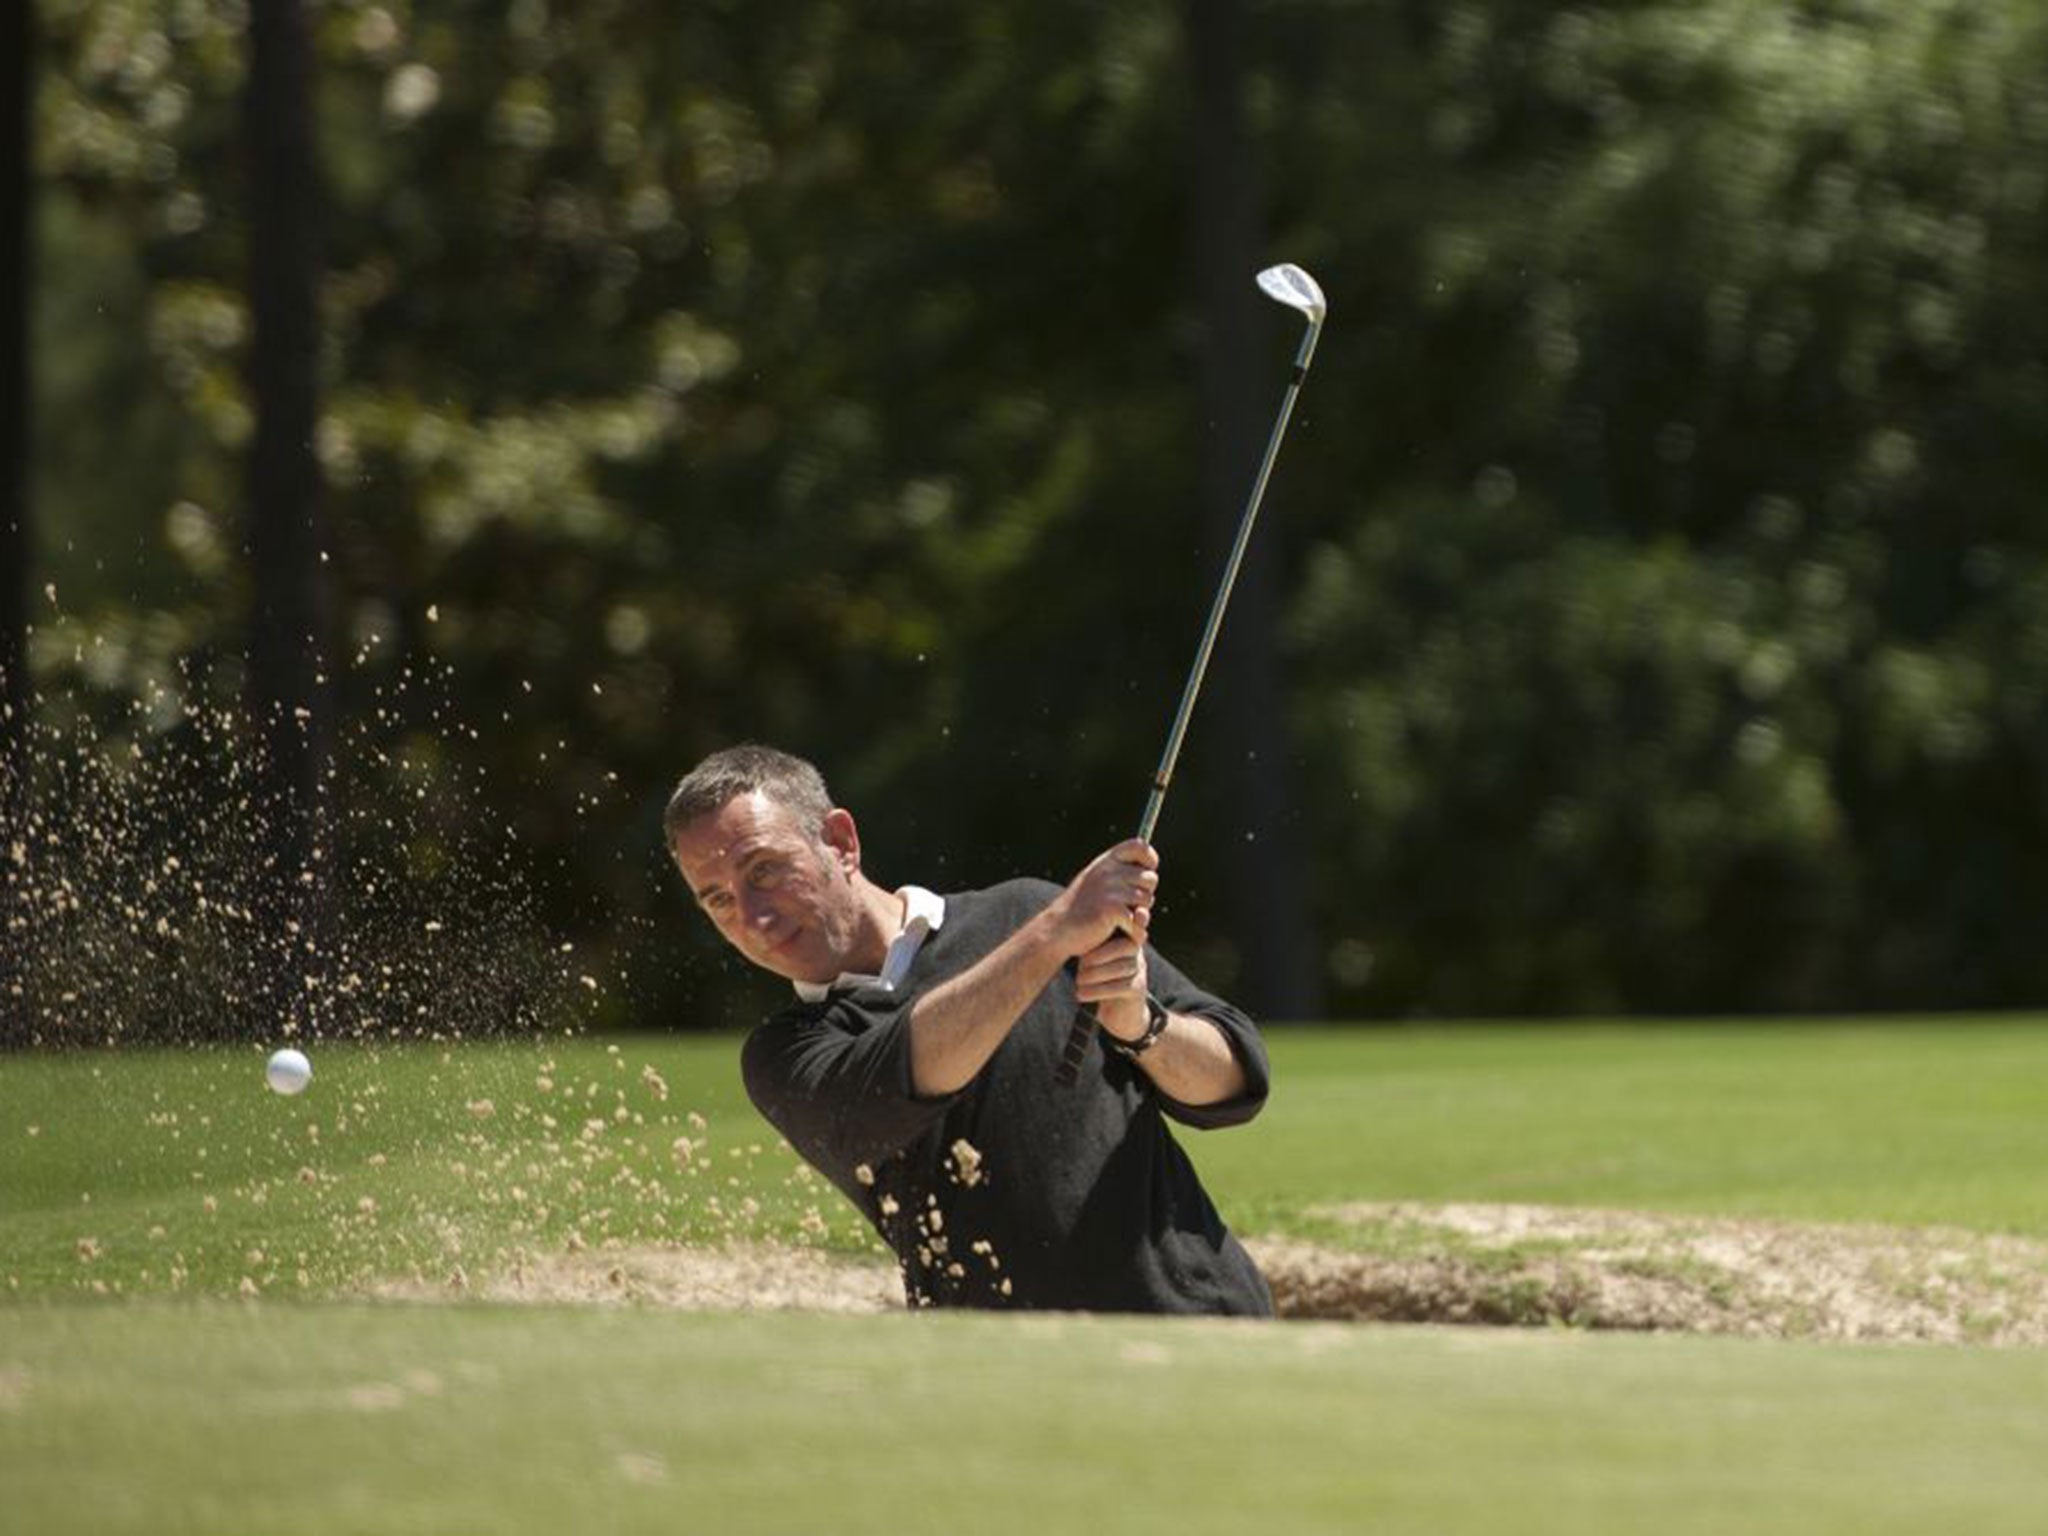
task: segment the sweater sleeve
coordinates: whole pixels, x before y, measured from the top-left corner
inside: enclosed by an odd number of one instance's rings
[[[1270,1067],[1264,1043],[1255,1025],[1241,1010],[1200,988],[1155,950],[1147,946],[1147,963],[1150,991],[1171,1011],[1198,1017],[1215,1025],[1222,1033],[1247,1077],[1244,1092],[1229,1100],[1203,1105],[1187,1105],[1162,1093],[1158,1095],[1161,1110],[1171,1118],[1196,1129],[1217,1129],[1242,1124],[1254,1118],[1264,1106],[1270,1091]]]
[[[779,1013],[749,1036],[742,1053],[743,1080],[753,1103],[801,1155],[825,1171],[851,1175],[861,1164],[873,1165],[904,1147],[942,1116],[955,1095],[923,1097],[914,1089],[908,1031],[911,995],[864,987]]]

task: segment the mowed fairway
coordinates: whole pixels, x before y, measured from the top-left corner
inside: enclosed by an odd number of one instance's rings
[[[1854,1346],[1588,1333],[1044,1318],[689,1314],[634,1307],[363,1303],[346,1297],[369,1280],[560,1247],[774,1235],[851,1255],[864,1247],[735,1096],[730,1038],[317,1051],[314,1091],[288,1102],[261,1090],[259,1056],[213,1052],[6,1059],[0,1078],[0,1528],[42,1532],[1025,1531],[1740,1532],[2039,1531],[2048,1500],[2048,1354],[1968,1347]],[[1515,1201],[2048,1233],[2048,1028],[2027,1020],[1858,1025],[1494,1028],[1278,1033],[1275,1104],[1252,1129],[1191,1141],[1225,1208],[1247,1231],[1313,1229],[1317,1207],[1346,1200]]]
[[[641,1311],[333,1306],[146,1306],[18,1310],[6,1316],[9,1406],[0,1416],[10,1530],[95,1533],[590,1532],[1055,1532],[1709,1533],[2036,1532],[2041,1528],[2048,1364],[2024,1351],[1837,1348],[1564,1333],[911,1317],[722,1317]]]
[[[1275,1046],[1278,1081],[1273,1109],[1252,1134],[1217,1136],[1198,1143],[1206,1177],[1248,1229],[1289,1228],[1309,1206],[1352,1200],[1490,1201],[1610,1207],[1693,1214],[1950,1226],[2048,1237],[2048,1021],[1994,1017],[1866,1022],[1555,1026],[1511,1025],[1285,1033]]]

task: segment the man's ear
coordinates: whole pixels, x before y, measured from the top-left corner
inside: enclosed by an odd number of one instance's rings
[[[821,825],[822,840],[833,852],[836,861],[844,873],[851,875],[859,870],[861,858],[859,833],[851,811],[835,807],[826,814]]]

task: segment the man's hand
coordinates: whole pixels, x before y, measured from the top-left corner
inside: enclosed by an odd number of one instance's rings
[[[1064,959],[1088,956],[1120,935],[1143,944],[1158,884],[1159,855],[1144,840],[1133,838],[1114,846],[1083,869],[1054,902],[1048,912]]]
[[[1149,1021],[1146,1003],[1148,976],[1143,943],[1121,933],[1080,957],[1076,978],[1076,992],[1079,1002],[1094,1006],[1101,1026],[1120,1039],[1135,1039],[1145,1031]]]

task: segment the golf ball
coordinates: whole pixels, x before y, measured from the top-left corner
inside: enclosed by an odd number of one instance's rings
[[[287,1048],[278,1050],[270,1056],[265,1069],[265,1077],[270,1088],[279,1094],[290,1095],[297,1094],[307,1087],[312,1077],[311,1063],[304,1054],[296,1049]]]

